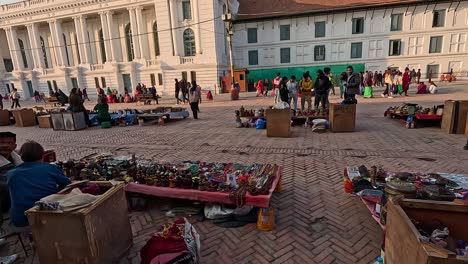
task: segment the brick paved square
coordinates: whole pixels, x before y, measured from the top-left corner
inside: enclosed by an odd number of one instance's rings
[[[0,127],[1,131],[17,132],[19,145],[27,140],[35,140],[49,148],[55,149],[59,159],[78,158],[94,153],[111,152],[118,154],[134,153],[163,162],[189,160],[248,163],[253,162],[274,162],[284,167],[282,192],[273,194],[272,205],[276,210],[276,230],[266,233],[257,230],[254,224],[234,229],[223,229],[207,221],[198,223],[194,217],[190,218],[201,235],[202,263],[370,263],[380,254],[381,231],[379,226],[374,222],[364,206],[357,198],[344,193],[342,179],[343,168],[348,165],[377,164],[393,170],[406,170],[468,173],[468,152],[462,150],[467,138],[463,135],[447,135],[437,128],[407,129],[397,121],[384,118],[383,114],[386,108],[406,102],[415,102],[429,107],[443,102],[447,99],[468,99],[468,92],[464,83],[441,88],[441,94],[390,98],[359,99],[356,131],[352,133],[335,134],[331,133],[317,134],[301,127],[293,127],[291,138],[267,138],[265,131],[234,127],[234,111],[243,105],[246,109],[271,106],[274,98],[257,98],[252,94],[241,94],[241,101],[230,101],[227,95],[217,96],[214,102],[204,102],[201,106],[200,120],[189,119],[170,123],[162,127],[157,126],[143,127],[118,127],[106,130],[95,128],[73,132],[57,131],[35,128]],[[139,263],[139,251],[149,237],[164,223],[171,220],[160,210],[165,200],[153,198],[147,211],[129,213],[134,233],[134,245],[120,263]],[[2,256],[15,251],[23,257],[16,263],[31,263],[32,257],[26,259],[15,239],[10,239],[9,244],[1,249]],[[112,105],[112,109],[135,107],[134,105]],[[336,102],[340,99],[333,96],[330,101]],[[169,101],[163,101],[163,105],[170,105]]]

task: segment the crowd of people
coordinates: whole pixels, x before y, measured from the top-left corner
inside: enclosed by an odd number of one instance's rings
[[[335,94],[335,88],[332,79],[331,69],[327,66],[322,70],[317,70],[315,80],[314,80],[308,71],[303,74],[301,80],[298,81],[295,75],[288,78],[287,76],[281,76],[281,73],[277,73],[276,77],[271,81],[272,85],[272,92],[274,96],[274,103],[284,102],[288,104],[294,111],[298,111],[298,99],[300,96],[300,111],[304,111],[312,109],[312,98],[314,98],[313,103],[314,112],[322,111],[327,112],[329,103],[329,94]],[[359,89],[360,83],[359,74],[354,72],[353,66],[347,66],[347,72],[342,73],[340,77],[340,97],[347,101],[351,101],[355,102],[355,95],[359,93]],[[265,83],[268,83],[268,80],[259,80],[255,85],[257,96],[267,96],[269,90]]]

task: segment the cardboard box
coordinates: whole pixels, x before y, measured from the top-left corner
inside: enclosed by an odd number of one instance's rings
[[[8,110],[0,110],[0,126],[7,126],[11,124],[10,119],[10,114]]]
[[[50,115],[44,115],[42,116],[38,116],[37,118],[38,120],[39,128],[53,128],[52,124],[52,120]]]
[[[267,133],[267,137],[289,137],[291,128],[291,111],[288,107],[288,109],[266,109]]]
[[[353,132],[355,128],[356,116],[356,104],[346,104],[342,105],[338,104],[330,104],[330,110],[329,117],[330,127],[332,132]]]
[[[468,112],[468,101],[464,101],[446,100],[444,106],[444,112],[441,127],[442,131],[448,134],[464,134],[466,125],[466,116]]]
[[[36,206],[26,211],[35,242],[35,247],[40,263],[84,263],[93,264],[118,263],[120,259],[131,246],[133,239],[131,227],[128,216],[127,205],[124,188],[124,184],[121,183],[113,186],[110,182],[94,182],[107,191],[91,204],[83,208],[71,212],[53,211],[42,211]],[[65,189],[71,190],[74,186],[82,183],[74,183]]]
[[[18,127],[26,127],[35,126],[36,124],[36,117],[35,112],[31,109],[23,109],[19,110],[12,110],[13,115],[15,120],[15,125]]]

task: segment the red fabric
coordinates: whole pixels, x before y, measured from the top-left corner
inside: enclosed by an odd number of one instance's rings
[[[83,188],[81,188],[81,192],[84,193],[95,195],[102,195],[103,193],[103,192],[99,186],[99,185],[95,183]]]
[[[151,186],[143,184],[130,183],[125,186],[125,191],[128,192],[138,193],[152,196],[181,199],[209,202],[215,202],[225,204],[233,204],[228,192],[214,192],[202,191],[191,189],[186,189],[162,187]],[[259,195],[253,196],[248,193],[246,195],[246,199],[245,204],[247,205],[264,208],[269,208],[271,196],[279,182],[281,177],[281,168],[279,168],[276,173],[276,177],[273,183],[268,195]]]
[[[277,87],[279,89],[280,87],[279,82],[280,84],[281,78],[279,75],[277,78],[276,76],[276,78],[272,80],[273,86],[276,90]],[[275,82],[276,79],[276,84]]]
[[[403,74],[402,82],[403,87],[403,91],[408,91],[409,87],[410,77],[408,72],[406,70]]]
[[[261,80],[259,80],[257,84],[257,91],[259,92],[263,92],[264,86],[263,81]]]
[[[421,114],[416,114],[416,118],[419,119],[423,120],[423,119],[427,120],[431,119],[429,120],[440,120],[442,119],[442,115],[437,115]]]
[[[206,97],[207,100],[213,100],[213,97],[211,91],[208,91]]]
[[[419,84],[419,86],[417,88],[417,94],[426,94],[427,92],[427,86],[423,84]]]
[[[173,263],[173,261],[179,257],[188,253],[189,252],[175,252],[177,253],[172,253],[162,254],[155,257],[151,262],[151,264],[162,264]]]
[[[138,90],[135,90],[134,95],[138,95],[142,94],[142,92]]]

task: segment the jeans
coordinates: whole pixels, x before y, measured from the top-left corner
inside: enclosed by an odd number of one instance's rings
[[[306,96],[302,95],[301,100],[301,110],[304,111],[305,102],[309,103],[308,104],[308,109],[312,108],[311,107],[312,102],[311,100],[311,96]]]
[[[274,91],[275,95],[274,96],[274,102],[276,103],[281,102],[280,93],[280,92],[279,88],[275,88]]]
[[[16,108],[20,108],[21,107],[19,103],[19,99],[12,99],[12,103],[11,108],[13,109],[15,106],[16,104]]]
[[[316,94],[315,99],[314,106],[316,110],[318,109],[320,102],[322,105],[323,109],[326,109],[326,105],[328,100],[328,94]]]
[[[190,104],[194,119],[198,119],[198,113],[199,109],[198,102],[191,102]]]
[[[289,100],[289,102],[290,108],[295,110],[296,111],[297,111],[298,95],[296,94],[294,95],[290,95]],[[291,107],[291,102],[293,102],[294,106],[295,107]]]

